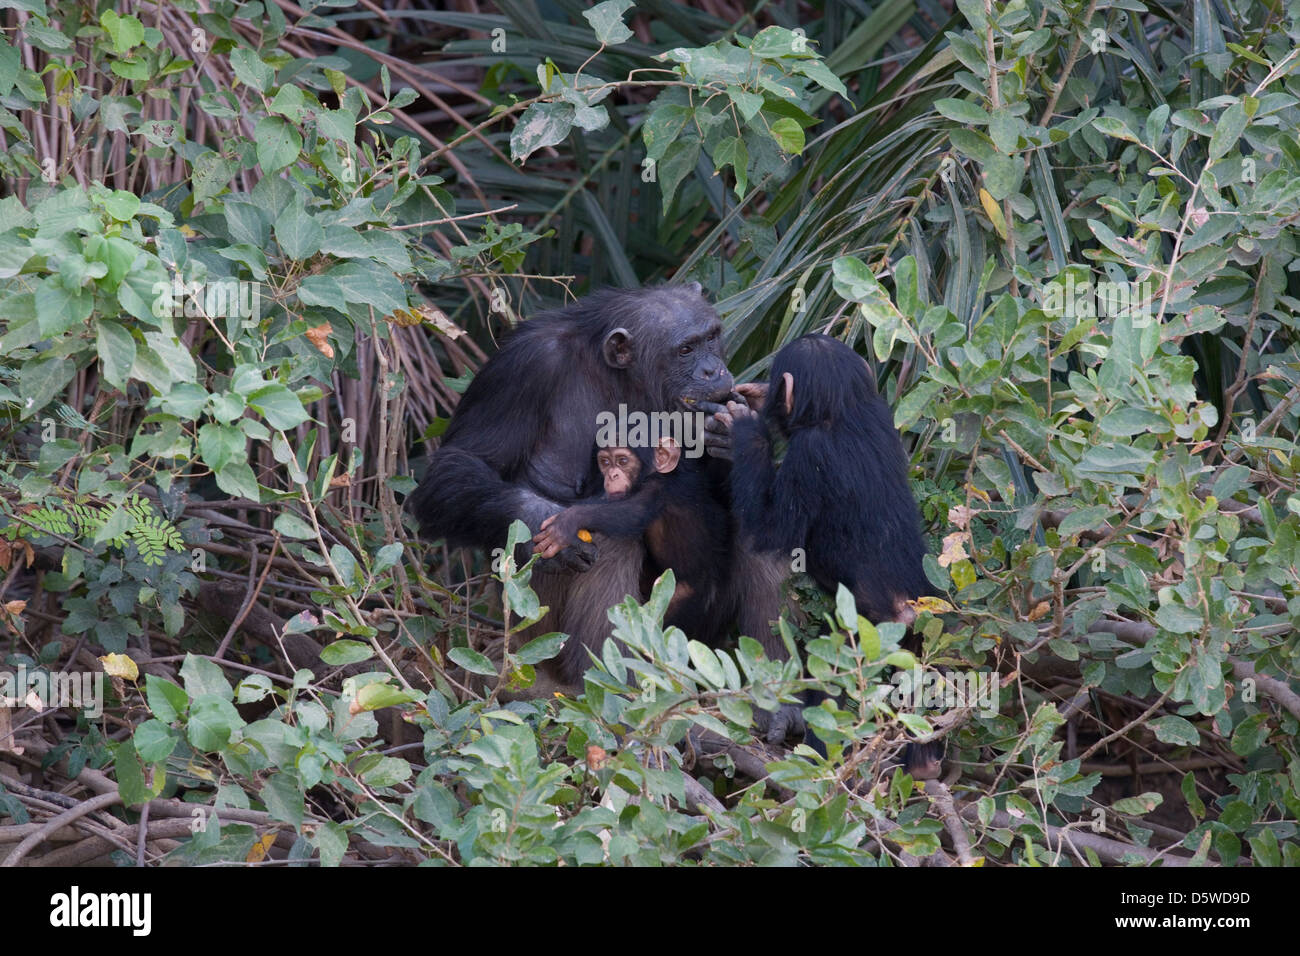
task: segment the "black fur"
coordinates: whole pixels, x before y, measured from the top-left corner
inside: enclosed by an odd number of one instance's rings
[[[783,555],[789,561],[795,549],[803,549],[808,573],[832,595],[841,582],[853,592],[859,614],[876,623],[897,618],[903,600],[934,593],[921,565],[925,549],[918,509],[907,479],[907,459],[889,408],[879,395],[866,362],[848,346],[826,335],[807,335],[788,344],[774,357],[763,414],[737,417],[732,430],[734,462],[731,475],[733,504],[742,536],[761,554]],[[911,745],[906,759],[910,770],[933,769],[940,751],[936,745]],[[788,413],[785,406],[784,375],[793,376],[793,403]],[[779,466],[774,459],[774,440],[788,443]]]
[[[576,504],[557,516],[563,538],[572,539],[579,527],[615,539],[642,539],[648,553],[642,576],[642,593],[648,593],[653,579],[671,567],[678,585],[665,616],[665,625],[679,627],[691,637],[715,647],[725,636],[731,617],[726,606],[731,558],[730,518],[724,505],[716,499],[708,472],[702,461],[682,458],[670,473],[655,472],[652,450],[644,448],[633,449],[641,466],[628,496],[613,501],[604,496],[594,502]]]
[[[731,479],[734,506],[741,528],[759,551],[779,551],[789,556],[795,547],[806,550],[808,573],[831,594],[843,582],[855,595],[859,612],[874,623],[895,618],[897,600],[933,593],[921,564],[926,551],[917,507],[907,479],[907,459],[887,405],[879,396],[866,362],[845,344],[826,335],[809,335],[793,341],[779,352],[772,363],[768,397],[762,416],[739,418],[733,427],[735,456]],[[783,401],[783,376],[788,373],[794,377],[793,409],[787,416]],[[778,468],[773,459],[771,436],[774,431],[789,442]]]
[[[503,546],[510,521],[521,518],[534,533],[545,518],[595,491],[591,449],[599,412],[653,412],[695,408],[693,403],[720,400],[731,394],[732,378],[725,365],[719,319],[694,282],[684,286],[598,292],[564,308],[537,315],[523,323],[479,372],[462,397],[438,448],[408,505],[427,537],[487,550]],[[533,585],[551,613],[533,629],[539,634],[558,629],[571,635],[555,665],[562,681],[575,685],[588,664],[586,648],[598,651],[611,629],[606,609],[639,590],[643,547],[626,542],[596,538],[595,549],[574,545],[539,567]]]

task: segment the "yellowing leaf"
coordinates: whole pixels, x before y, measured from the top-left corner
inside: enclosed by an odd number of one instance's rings
[[[993,197],[986,189],[980,187],[979,194],[980,200],[984,210],[991,221],[999,236],[1004,239],[1007,237],[1007,225],[997,201]]]
[[[332,329],[329,322],[306,329],[305,336],[311,343],[324,357],[332,359],[336,353],[327,338]]]
[[[941,553],[937,560],[940,566],[949,567],[960,561],[969,557],[964,547],[964,542],[968,537],[968,533],[959,531],[944,536]]]
[[[926,611],[932,614],[938,614],[955,612],[956,608],[942,598],[934,596],[923,596],[909,603],[919,611]]]
[[[263,861],[266,857],[270,849],[274,844],[276,836],[276,832],[271,832],[266,834],[255,842],[249,850],[246,856],[246,862],[254,863]]]
[[[140,673],[135,662],[127,655],[114,653],[99,657],[99,661],[103,664],[105,673],[112,677],[117,677],[136,682]]]

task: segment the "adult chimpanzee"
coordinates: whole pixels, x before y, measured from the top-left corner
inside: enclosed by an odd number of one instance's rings
[[[480,370],[464,394],[409,506],[427,536],[445,538],[452,546],[502,547],[510,522],[521,518],[535,534],[547,517],[597,490],[591,452],[600,412],[632,414],[694,409],[698,403],[724,401],[732,392],[733,380],[725,365],[719,318],[696,284],[642,290],[605,290],[525,321]],[[552,686],[578,687],[589,661],[587,648],[597,652],[612,630],[606,611],[629,595],[640,595],[644,547],[640,541],[596,536],[595,551],[578,541],[540,564],[533,578],[534,589],[551,612],[535,631],[561,630],[571,636],[558,658],[546,664]]]
[[[730,556],[729,514],[715,497],[705,470],[696,463],[683,462],[679,444],[665,435],[654,449],[624,447],[600,448],[595,456],[604,486],[604,495],[594,503],[578,503],[546,519],[534,540],[536,552],[548,558],[587,534],[600,533],[609,538],[643,540],[651,563],[651,577],[672,567],[677,584],[665,614],[665,624],[679,627],[692,637],[713,645],[721,639],[730,623],[725,603]]]
[[[917,506],[908,485],[906,456],[887,404],[879,397],[868,364],[848,346],[826,335],[807,335],[788,344],[774,358],[761,416],[745,404],[730,402],[714,423],[730,430],[732,504],[743,540],[761,554],[787,556],[802,548],[808,572],[821,587],[833,593],[840,582],[853,592],[859,613],[874,623],[894,620],[910,625],[915,616],[906,601],[934,592],[921,566],[925,550]],[[905,759],[914,776],[937,776],[942,752],[938,745],[910,745]],[[786,448],[779,468],[774,459],[773,441],[785,441]]]

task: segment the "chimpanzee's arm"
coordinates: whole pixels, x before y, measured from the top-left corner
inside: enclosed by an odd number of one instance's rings
[[[623,499],[594,501],[568,507],[546,520],[538,534],[534,536],[535,550],[544,556],[549,556],[577,541],[578,531],[583,530],[617,539],[633,539],[640,538],[662,509],[665,481],[658,476],[651,475],[634,493]]]
[[[584,406],[595,399],[585,395],[581,388],[564,388],[573,378],[581,383],[583,370],[564,358],[553,330],[527,324],[481,370],[465,392],[438,449],[431,457],[423,479],[408,504],[428,538],[445,537],[452,546],[497,547],[504,543],[510,522],[520,518],[534,531],[566,502],[579,498],[590,463],[590,424],[595,414]],[[589,555],[585,562],[565,562],[579,569],[592,560]]]
[[[787,550],[803,546],[825,486],[823,464],[823,439],[818,429],[801,429],[792,436],[783,462],[776,466],[765,420],[755,415],[737,416],[732,427],[733,461],[730,478],[733,506],[743,532],[752,538],[758,551]]]

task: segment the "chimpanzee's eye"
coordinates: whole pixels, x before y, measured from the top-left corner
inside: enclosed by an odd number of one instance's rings
[[[678,352],[680,356],[685,356],[689,355],[693,351],[692,346],[688,345],[684,345],[679,348]]]

